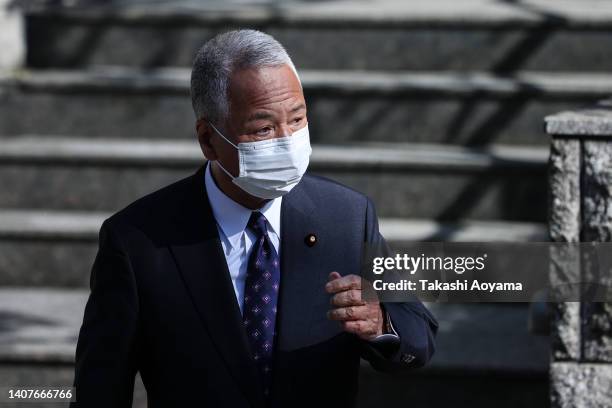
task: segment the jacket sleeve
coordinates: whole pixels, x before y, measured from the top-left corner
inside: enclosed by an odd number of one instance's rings
[[[399,337],[400,342],[390,352],[370,342],[361,341],[362,357],[369,361],[375,369],[389,372],[406,370],[424,366],[431,358],[435,349],[435,337],[438,327],[438,323],[434,317],[421,302],[416,299],[409,302],[384,302],[382,305]],[[379,231],[378,221],[373,203],[368,199],[366,215],[365,242],[366,251],[374,251],[377,256],[388,256],[391,252],[387,244]]]
[[[120,408],[132,406],[133,389],[137,367],[137,347],[139,302],[134,275],[126,252],[120,243],[120,239],[107,220],[101,227],[99,237],[99,249],[92,268],[90,282],[91,291],[86,306],[77,346],[74,384],[76,401],[71,404],[71,408],[108,407]]]

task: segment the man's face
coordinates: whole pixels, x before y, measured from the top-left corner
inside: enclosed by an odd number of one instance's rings
[[[289,136],[307,125],[306,106],[302,88],[293,70],[287,64],[279,67],[268,67],[256,69],[249,69],[236,72],[232,75],[228,90],[229,108],[229,116],[227,121],[221,125],[223,134],[235,144]],[[211,157],[204,151],[209,159],[218,159],[227,170],[234,175],[239,174],[238,157],[236,149],[216,134],[210,134],[210,145],[216,157]]]

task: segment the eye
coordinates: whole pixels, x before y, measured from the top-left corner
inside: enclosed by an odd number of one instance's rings
[[[256,135],[261,136],[267,136],[272,130],[272,128],[268,126],[257,130],[255,133]]]
[[[298,124],[302,121],[303,117],[296,117],[298,118],[294,118],[292,121],[292,124]]]

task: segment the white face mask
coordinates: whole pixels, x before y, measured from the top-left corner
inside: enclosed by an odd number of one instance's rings
[[[242,143],[236,145],[229,140],[217,129],[211,124],[214,130],[228,143],[238,150],[239,160],[239,174],[236,178],[231,174],[217,161],[220,168],[232,179],[233,183],[249,194],[264,199],[274,199],[287,193],[299,182],[306,171],[309,163],[309,158],[312,151],[309,140],[309,133],[307,125],[303,128],[295,132],[289,137],[276,138],[259,141]]]

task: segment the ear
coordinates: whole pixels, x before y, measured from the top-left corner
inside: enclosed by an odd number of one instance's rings
[[[212,144],[211,141],[214,131],[207,120],[201,118],[196,121],[196,131],[199,143],[202,151],[205,157],[209,160],[216,160],[218,156],[215,149]]]

